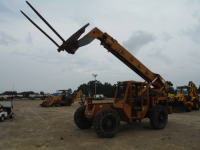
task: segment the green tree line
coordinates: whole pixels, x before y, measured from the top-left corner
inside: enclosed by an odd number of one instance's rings
[[[96,80],[96,94],[104,94],[104,96],[109,97],[114,97],[115,93],[116,86],[111,84],[107,82],[106,82],[103,84],[99,81]],[[90,81],[86,84],[87,83],[82,84],[78,87],[77,91],[82,90],[83,93],[88,96],[90,94],[91,96],[95,95],[95,80],[91,81]]]
[[[96,80],[96,94],[104,94],[104,96],[109,97],[114,97],[115,93],[116,86],[111,84],[107,82],[106,81],[103,85],[100,81]],[[76,91],[82,90],[85,95],[88,96],[90,94],[92,96],[96,95],[95,94],[95,80],[93,80],[86,83],[84,83],[79,86],[78,89],[73,92],[71,88],[68,89],[69,93],[76,93]],[[15,91],[6,91],[1,94],[0,95],[15,95],[19,94],[20,95],[24,95],[35,94],[35,92],[31,91],[29,91],[18,93]],[[168,83],[169,88],[168,93],[175,94],[175,90],[172,83],[169,80]],[[197,91],[199,95],[200,93],[200,86],[198,89],[195,85],[195,87]],[[42,95],[46,94],[42,91],[39,93]]]

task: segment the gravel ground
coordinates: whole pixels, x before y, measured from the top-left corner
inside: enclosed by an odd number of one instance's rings
[[[167,127],[163,130],[155,130],[150,127],[149,119],[144,119],[141,123],[137,122],[138,123],[129,124],[122,122],[119,131],[114,138],[108,139],[103,139],[98,137],[92,128],[87,130],[81,130],[74,124],[73,117],[75,111],[80,105],[76,102],[68,107],[53,107],[43,108],[38,105],[43,101],[39,100],[23,100],[19,101],[13,101],[15,117],[14,119],[9,119],[3,122],[0,122],[0,149],[17,150],[30,150],[34,149],[41,150],[50,149],[67,150],[107,150],[105,149],[114,150],[144,150],[200,150],[200,111],[176,113],[169,115]]]

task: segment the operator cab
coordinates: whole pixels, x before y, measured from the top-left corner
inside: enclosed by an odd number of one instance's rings
[[[58,90],[58,95],[61,96],[61,100],[64,101],[65,101],[66,97],[68,97],[70,93],[69,92],[68,90]]]
[[[118,91],[117,89],[117,95],[116,99],[119,100],[124,100],[124,97],[126,93],[126,89],[127,87],[125,83],[123,82],[118,82],[117,87]]]
[[[186,95],[186,99],[189,100],[190,100],[190,96],[189,95],[190,91],[190,87],[188,86],[179,86],[178,88],[177,86],[177,90],[176,93],[177,91],[176,95],[186,94],[184,95]]]
[[[149,91],[150,90],[146,89],[147,85],[147,83],[143,82],[130,81],[127,81],[123,82],[118,82],[115,96],[114,107],[119,108],[123,108],[123,109],[127,106],[125,105],[129,106],[126,108],[130,108],[131,116],[133,117],[137,117],[138,115],[138,111],[143,117],[142,113],[143,114],[142,112],[146,112],[149,106]]]
[[[188,95],[190,88],[189,86],[179,86],[181,87],[177,87],[177,95],[181,94],[185,94]]]
[[[129,102],[131,98],[132,101],[131,102],[136,105],[138,105],[138,104],[140,100],[141,103],[141,98],[146,97],[147,95],[147,91],[149,90],[146,90],[146,92],[142,92],[146,87],[146,83],[144,82],[128,81],[124,81],[126,82],[118,82],[117,86],[116,95],[115,99],[118,100],[127,100],[125,101]],[[143,102],[146,103],[146,101]],[[136,102],[137,100],[138,102]]]

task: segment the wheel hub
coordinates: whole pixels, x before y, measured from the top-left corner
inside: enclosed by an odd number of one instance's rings
[[[112,131],[115,127],[116,122],[115,119],[110,116],[109,116],[105,118],[104,118],[102,123],[103,127],[104,130],[107,131]]]
[[[163,113],[160,113],[158,116],[158,120],[161,122],[163,122],[165,118]]]
[[[106,123],[107,128],[108,127],[111,127],[112,125],[112,121],[110,120],[109,119]]]

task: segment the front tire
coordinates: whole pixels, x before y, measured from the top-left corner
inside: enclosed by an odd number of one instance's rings
[[[150,122],[151,126],[155,129],[164,129],[168,121],[168,115],[167,111],[165,107],[161,105],[156,105],[158,106],[154,106],[152,109],[151,115],[150,118]]]
[[[115,110],[106,108],[104,109],[103,109],[97,113],[94,119],[94,126],[95,132],[100,136],[98,137],[105,138],[109,138],[114,137],[118,130],[120,125],[120,118],[118,114]]]
[[[76,111],[74,115],[74,121],[77,126],[81,129],[89,129],[92,125],[92,121],[90,119],[86,118],[84,114],[85,112],[86,106],[80,106]]]

